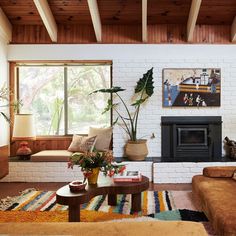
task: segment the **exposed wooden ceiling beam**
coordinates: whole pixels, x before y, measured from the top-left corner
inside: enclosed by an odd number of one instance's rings
[[[147,0],[142,0],[142,40],[143,42],[147,42],[148,38],[147,25]]]
[[[232,42],[236,42],[236,17],[235,15],[231,28],[231,38]]]
[[[6,42],[10,42],[12,39],[12,26],[2,9],[0,7],[0,35]]]
[[[193,36],[194,30],[196,23],[200,8],[202,0],[192,0],[191,6],[188,19],[187,26],[187,41],[190,42],[193,40]]]
[[[48,0],[33,0],[35,5],[44,24],[52,41],[53,42],[57,42],[57,25],[51,10],[47,1]]]
[[[97,0],[87,0],[91,16],[94,29],[97,41],[100,42],[102,41],[102,27],[101,20],[98,7]]]

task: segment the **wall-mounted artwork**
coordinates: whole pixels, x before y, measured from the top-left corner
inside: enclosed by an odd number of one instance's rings
[[[221,70],[218,68],[205,68],[201,69],[197,68],[198,69],[163,69],[163,107],[205,107],[220,106],[221,86]]]

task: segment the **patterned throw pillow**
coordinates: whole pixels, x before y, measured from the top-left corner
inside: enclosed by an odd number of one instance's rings
[[[235,171],[232,177],[234,181],[235,180],[236,182],[236,171]]]
[[[68,149],[68,151],[75,152],[80,152],[93,151],[95,143],[96,143],[96,138],[97,136],[88,137],[86,136],[81,136],[74,134],[73,137],[72,141]]]
[[[89,130],[89,136],[97,136],[97,140],[95,144],[95,149],[98,151],[104,151],[109,150],[110,145],[112,136],[112,127],[104,128],[100,128],[90,127]]]

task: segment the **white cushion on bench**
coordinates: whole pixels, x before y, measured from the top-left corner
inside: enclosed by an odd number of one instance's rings
[[[45,151],[41,151],[32,155],[31,156],[31,161],[38,162],[66,162],[70,159],[68,158],[74,153],[66,150],[43,150]]]

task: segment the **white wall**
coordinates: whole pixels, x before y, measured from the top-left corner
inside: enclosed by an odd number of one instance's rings
[[[8,71],[7,54],[7,46],[5,42],[0,38],[0,87],[5,84],[8,85]],[[8,135],[9,129],[9,125],[8,124],[2,116],[0,116],[0,146],[3,146],[8,144],[8,143],[9,137],[8,139],[9,133]]]
[[[170,116],[179,115],[185,116],[196,115],[213,115],[222,116],[223,122],[223,137],[227,135],[232,139],[236,139],[236,45],[140,45],[99,45],[8,45],[8,59],[11,60],[113,60],[113,85],[121,86],[127,89],[124,93],[124,97],[129,100],[133,93],[133,89],[137,81],[147,69],[154,67],[155,92],[141,112],[139,136],[148,136],[154,133],[156,138],[148,141],[149,151],[149,156],[160,156],[161,152],[160,120],[162,116],[166,115]],[[215,108],[162,108],[162,68],[193,68],[195,67],[199,68],[204,67],[214,67],[221,68],[222,80],[221,107]],[[122,156],[125,137],[122,130],[116,127],[114,131],[114,152],[116,156]]]

